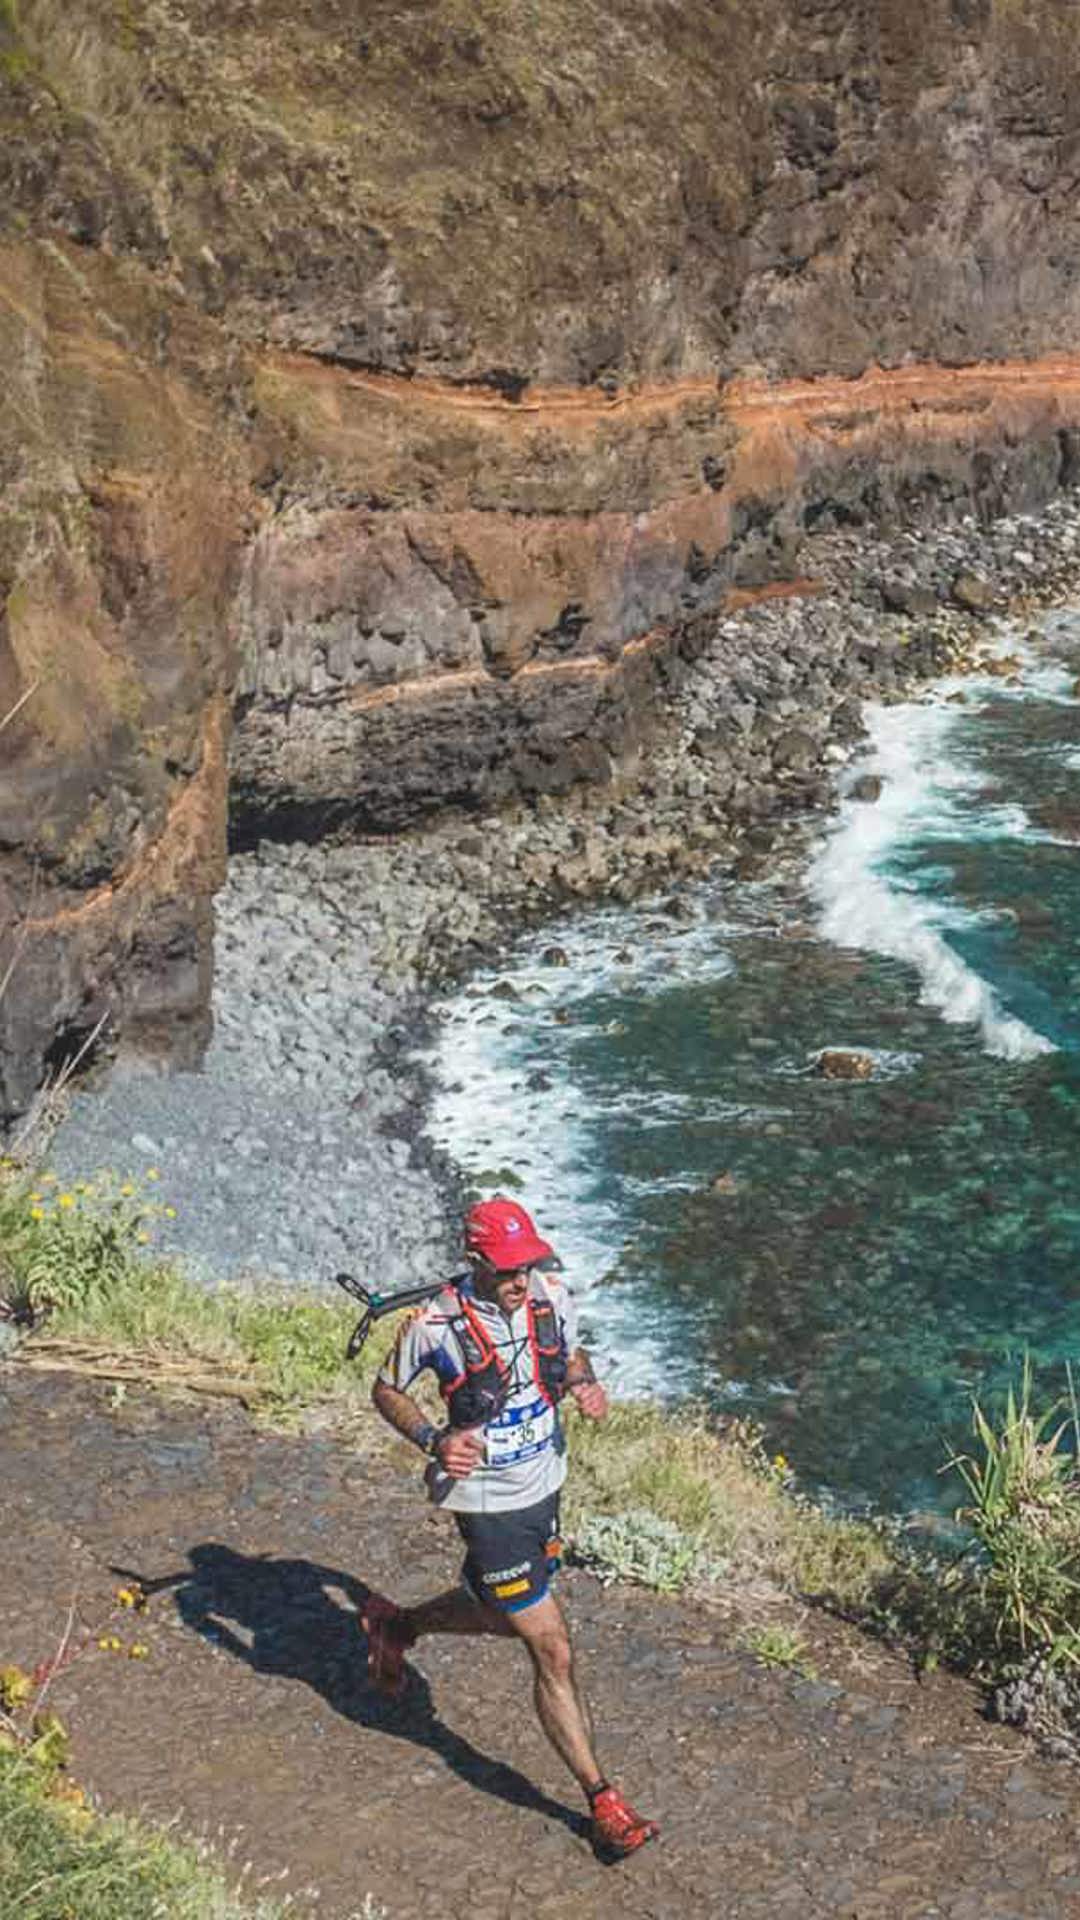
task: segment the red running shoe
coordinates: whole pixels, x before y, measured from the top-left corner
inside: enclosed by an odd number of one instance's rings
[[[368,1641],[367,1661],[369,1673],[380,1693],[391,1698],[401,1695],[405,1682],[405,1653],[415,1640],[407,1628],[403,1610],[387,1599],[375,1593],[370,1593],[360,1613],[360,1619]]]
[[[658,1824],[638,1814],[626,1801],[616,1788],[606,1785],[591,1801],[592,1821],[591,1837],[596,1850],[612,1858],[624,1858],[659,1835]]]

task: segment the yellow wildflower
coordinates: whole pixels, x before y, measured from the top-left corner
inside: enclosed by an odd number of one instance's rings
[[[786,1457],[781,1453],[774,1455],[773,1464],[774,1469],[778,1474],[782,1474],[786,1472],[789,1464]]]
[[[45,1216],[45,1211],[43,1207],[39,1205],[35,1205],[30,1208],[30,1218],[36,1222],[41,1221]]]
[[[73,1193],[67,1192],[61,1192],[58,1197],[58,1206],[63,1209],[69,1209],[75,1205],[75,1197]]]
[[[147,1658],[149,1650],[143,1643],[134,1643],[129,1649],[129,1657],[137,1660]]]
[[[122,1197],[130,1197],[134,1195],[136,1190],[134,1185],[131,1181],[126,1181],[119,1187],[119,1192]]]
[[[0,1669],[0,1707],[10,1710],[25,1705],[33,1693],[34,1685],[32,1677],[16,1665],[6,1665]]]
[[[176,1208],[171,1205],[166,1205],[163,1210],[166,1218],[172,1219],[176,1219]]]
[[[136,1605],[136,1595],[130,1588],[122,1587],[116,1591],[116,1598],[121,1607],[132,1608]]]
[[[157,1181],[160,1177],[160,1173],[158,1167],[151,1167],[146,1170],[146,1178],[151,1181]]]
[[[150,1236],[148,1232],[144,1231],[140,1231],[135,1236],[137,1243],[145,1245],[150,1243]]]

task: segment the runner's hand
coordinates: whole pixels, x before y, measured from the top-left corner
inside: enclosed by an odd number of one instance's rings
[[[601,1421],[608,1414],[608,1402],[605,1389],[599,1382],[592,1380],[573,1385],[569,1389],[580,1412],[587,1418]]]
[[[483,1459],[485,1448],[481,1429],[452,1429],[440,1438],[436,1451],[439,1463],[450,1477],[457,1480],[467,1478]]]

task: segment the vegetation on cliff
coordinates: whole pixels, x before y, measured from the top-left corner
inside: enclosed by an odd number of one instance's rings
[[[65,1187],[47,1170],[33,1179],[11,1165],[0,1177],[0,1273],[4,1274],[8,1316],[17,1324],[47,1329],[31,1348],[105,1377],[137,1376],[244,1400],[262,1417],[288,1422],[316,1403],[330,1408],[341,1425],[364,1409],[381,1342],[372,1341],[361,1366],[346,1365],[343,1351],[356,1316],[343,1304],[281,1292],[202,1287],[173,1265],[153,1258],[150,1244],[156,1204],[152,1198],[156,1169],[148,1169],[142,1182],[106,1174]]]
[[[445,0],[436,8],[379,0],[293,0],[85,0],[75,14],[56,0],[6,0],[0,30],[11,99],[0,116],[6,220],[53,228],[87,249],[114,249],[174,283],[187,301],[252,336],[366,365],[484,377],[512,392],[527,377],[580,381],[770,363],[777,372],[853,372],[874,358],[998,355],[1060,346],[1075,256],[1076,218],[1067,158],[1076,130],[1076,9],[1060,0],[932,0],[913,32],[909,10],[891,0],[866,9],[824,0],[672,5],[669,0]]]

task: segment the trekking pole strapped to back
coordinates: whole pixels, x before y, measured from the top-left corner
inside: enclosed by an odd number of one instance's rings
[[[415,1305],[426,1303],[448,1287],[460,1288],[471,1276],[468,1271],[419,1284],[386,1296],[368,1288],[351,1274],[340,1272],[333,1276],[335,1283],[362,1305],[364,1311],[348,1343],[345,1357],[352,1361],[361,1352],[375,1322],[387,1314]],[[541,1270],[560,1271],[562,1264],[555,1255],[536,1263]]]
[[[364,1311],[348,1342],[346,1357],[350,1361],[359,1355],[376,1321],[388,1314],[410,1306],[425,1303],[441,1292],[445,1287],[459,1285],[470,1276],[466,1273],[426,1282],[390,1295],[384,1295],[370,1289],[351,1275],[343,1272],[333,1275],[335,1283],[363,1306]]]

